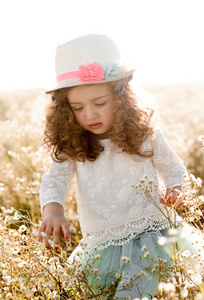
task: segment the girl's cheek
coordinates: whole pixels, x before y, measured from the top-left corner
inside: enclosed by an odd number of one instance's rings
[[[76,120],[79,125],[81,125],[82,121],[81,123],[81,118],[79,116],[75,116]]]
[[[81,113],[79,112],[75,112],[75,117],[77,121],[81,120],[82,118],[82,111]]]

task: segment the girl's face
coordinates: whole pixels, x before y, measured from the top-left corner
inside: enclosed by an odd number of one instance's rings
[[[68,92],[67,95],[68,99],[73,111],[78,123],[80,124],[82,128],[91,132],[95,134],[103,134],[108,132],[113,122],[114,117],[113,110],[113,96],[110,85],[106,84],[96,84],[92,85],[83,85],[75,87]]]

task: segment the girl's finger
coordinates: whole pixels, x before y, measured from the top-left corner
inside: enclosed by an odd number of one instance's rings
[[[42,238],[41,232],[45,232],[44,231],[46,227],[45,223],[43,222],[40,227],[38,231],[38,241],[40,242]]]
[[[172,199],[174,203],[176,201],[178,196],[179,196],[180,192],[181,191],[179,191],[175,189],[175,190],[172,191]]]
[[[46,230],[45,228],[46,238],[44,242],[45,242],[45,247],[48,248],[50,247],[49,240],[51,236],[53,230],[53,226],[51,225],[47,225]]]
[[[166,203],[163,198],[160,198],[160,203],[165,204]]]
[[[55,225],[54,229],[53,230],[53,240],[54,244],[59,246],[60,242],[60,226],[59,225]]]
[[[170,207],[172,204],[172,198],[173,192],[171,191],[170,193],[166,195],[166,205]]]
[[[174,205],[176,209],[179,208],[180,208],[180,207],[183,203],[183,197],[179,197],[181,192],[180,191],[175,189],[173,192],[173,197],[172,197]]]
[[[68,225],[64,225],[63,224],[62,229],[64,236],[65,241],[69,241],[71,239],[69,230]]]
[[[182,205],[183,207],[183,199],[181,198],[177,198],[177,200],[175,202],[175,208],[177,209],[181,207]]]
[[[169,198],[162,198],[160,199],[160,203],[164,204],[169,207],[171,207],[172,203],[171,205],[171,197],[167,197]]]

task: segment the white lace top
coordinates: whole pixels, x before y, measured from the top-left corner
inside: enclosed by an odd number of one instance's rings
[[[123,152],[109,139],[101,140],[104,150],[94,162],[75,162],[70,159],[62,163],[52,162],[51,166],[47,174],[43,176],[40,193],[41,208],[51,202],[57,202],[64,206],[66,197],[71,184],[72,177],[76,174],[77,180],[77,202],[78,212],[83,238],[96,244],[103,244],[104,248],[110,245],[123,245],[130,239],[138,235],[147,230],[156,229],[163,229],[167,226],[167,222],[160,211],[149,201],[144,199],[140,194],[136,194],[136,189],[132,186],[138,184],[142,178],[146,175],[158,185],[158,176],[162,180],[166,188],[170,188],[181,185],[185,183],[184,177],[186,169],[180,159],[171,148],[165,138],[160,129],[156,128],[154,135],[143,143],[142,151],[146,151],[153,150],[154,154],[152,158],[143,158],[137,155],[130,155]],[[152,191],[152,195],[158,197],[158,192]],[[158,205],[160,205],[158,198]]]

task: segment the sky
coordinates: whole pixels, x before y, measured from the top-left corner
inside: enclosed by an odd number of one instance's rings
[[[0,0],[0,90],[40,88],[49,89],[56,85],[55,76],[55,53],[57,45],[68,41],[82,35],[93,33],[106,34],[115,41],[125,62],[136,70],[134,80],[139,84],[170,84],[188,82],[204,82],[204,44],[203,40],[204,24],[204,0],[198,0],[17,0]]]

